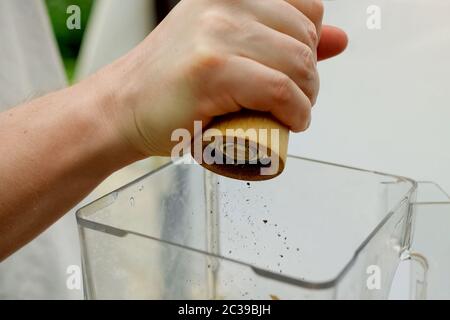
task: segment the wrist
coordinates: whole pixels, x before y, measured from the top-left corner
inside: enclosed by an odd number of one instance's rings
[[[72,91],[73,96],[80,102],[76,104],[78,121],[90,137],[90,150],[95,161],[110,169],[112,172],[132,163],[143,159],[146,157],[134,148],[122,133],[118,119],[116,104],[118,104],[117,90],[110,83],[102,81],[99,75],[95,75],[68,89]]]

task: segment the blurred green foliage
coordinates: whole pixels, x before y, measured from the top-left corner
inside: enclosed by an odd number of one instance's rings
[[[82,40],[84,33],[94,0],[45,0],[50,18],[63,59],[69,81],[72,80],[77,57],[79,53]],[[80,7],[81,11],[81,30],[71,30],[67,28],[66,23],[67,19],[71,16],[67,12],[67,8],[72,5],[76,5]]]

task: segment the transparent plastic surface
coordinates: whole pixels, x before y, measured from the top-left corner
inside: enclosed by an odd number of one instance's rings
[[[450,293],[447,271],[450,266],[447,230],[450,224],[446,196],[431,184],[421,184],[417,194],[415,182],[403,178],[297,158],[289,158],[284,175],[272,181],[249,184],[217,177],[194,165],[171,164],[138,180],[80,210],[77,215],[82,244],[86,298],[199,299],[340,299],[386,298],[395,272],[401,260],[411,260],[412,298],[442,298]],[[416,170],[419,164],[434,164],[421,166],[426,172],[446,172],[432,160],[442,154],[442,145],[436,137],[446,136],[447,90],[440,90],[448,67],[446,50],[441,49],[449,30],[445,23],[449,5],[445,0],[402,0],[325,0],[325,23],[339,26],[348,32],[350,43],[344,55],[319,64],[322,82],[320,99],[314,113],[315,125],[299,143],[292,143],[289,150],[298,154],[311,154],[353,163],[376,163],[368,160],[376,159],[381,167],[389,162],[405,167],[403,172]],[[424,119],[433,125],[432,130],[422,130]],[[377,28],[377,11],[382,24]]]
[[[450,239],[449,235],[450,225],[450,196],[436,184],[429,182],[424,182],[419,184],[419,189],[417,201],[413,204],[414,210],[414,227],[411,236],[411,246],[408,252],[408,257],[411,261],[411,299],[450,299]]]
[[[248,183],[217,176],[196,165],[177,163],[168,165],[105,197],[80,210],[77,215],[83,250],[83,264],[86,297],[96,299],[316,299],[387,298],[391,280],[410,235],[411,215],[410,204],[415,195],[416,183],[404,178],[294,157],[290,157],[285,172],[277,179],[255,183]],[[372,287],[369,282],[373,266],[382,275],[379,286]]]

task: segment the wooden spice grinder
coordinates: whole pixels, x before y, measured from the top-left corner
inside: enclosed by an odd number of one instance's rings
[[[191,152],[195,160],[207,169],[220,175],[244,181],[261,181],[275,178],[283,172],[286,162],[289,137],[289,129],[284,126],[273,117],[266,113],[248,110],[243,110],[237,113],[233,113],[214,119],[207,129],[202,132],[201,139],[194,139]]]

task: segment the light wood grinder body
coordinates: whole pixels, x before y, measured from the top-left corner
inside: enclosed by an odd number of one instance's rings
[[[244,181],[257,181],[268,180],[276,177],[282,173],[286,165],[289,137],[289,130],[269,114],[255,111],[245,110],[216,118],[202,134],[201,145],[202,154],[196,154],[192,150],[192,155],[205,168],[220,175]]]

